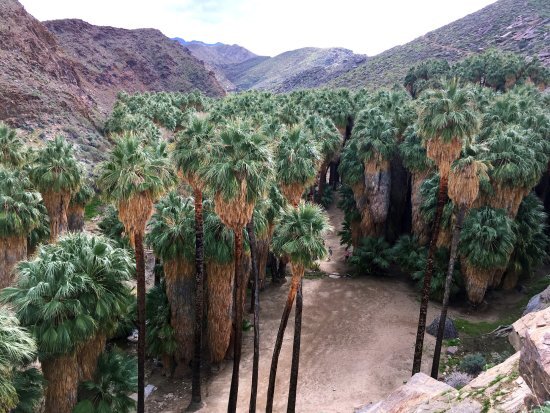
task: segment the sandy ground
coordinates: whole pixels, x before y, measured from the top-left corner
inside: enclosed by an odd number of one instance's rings
[[[410,378],[419,307],[418,294],[410,283],[388,276],[351,278],[345,277],[304,280],[304,303],[298,393],[296,411],[303,413],[353,412],[354,408],[382,398]],[[261,295],[261,332],[259,386],[257,412],[265,411],[269,371],[275,339],[289,283],[269,287]],[[159,377],[158,373],[149,379],[161,389],[155,392],[147,402],[149,412],[182,412],[189,403],[189,379],[179,382]],[[203,399],[206,404],[202,412],[226,412],[232,369],[232,362],[224,362],[219,371],[206,380],[203,389]],[[292,313],[287,329],[279,362],[274,411],[286,412],[294,321]],[[333,248],[332,260],[320,262],[320,268],[327,273],[347,274],[348,270],[344,257],[345,251],[339,244],[338,232],[343,218],[340,210],[333,206],[329,212],[334,230],[326,237],[326,245]],[[243,354],[241,364],[238,412],[248,412],[253,350],[253,332],[243,333]],[[429,372],[435,339],[426,334],[422,371]],[[493,311],[471,317],[463,310],[451,310],[451,316],[460,311],[460,317],[491,320]],[[429,309],[428,324],[433,320],[441,307],[431,302]]]

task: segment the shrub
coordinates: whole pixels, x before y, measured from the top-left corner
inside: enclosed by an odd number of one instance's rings
[[[475,353],[473,354],[469,354],[464,357],[459,365],[459,369],[460,371],[468,373],[472,375],[476,375],[480,373],[483,369],[486,363],[486,361],[483,355],[479,353]]]
[[[356,271],[360,273],[373,274],[382,272],[388,268],[391,262],[391,257],[389,245],[383,238],[367,237],[362,239],[359,247],[355,249],[353,255],[350,259],[350,263],[354,266]]]
[[[332,204],[334,200],[334,194],[332,189],[330,185],[326,185],[323,192],[323,195],[320,200],[320,204],[326,209],[328,209]]]
[[[466,385],[472,380],[472,376],[464,372],[458,371],[454,371],[445,377],[445,383],[454,388],[458,390]]]
[[[402,235],[397,241],[391,249],[391,255],[394,262],[398,264],[402,271],[408,273],[412,273],[421,269],[420,265],[424,263],[428,248],[418,245],[418,240],[416,236],[408,235]]]

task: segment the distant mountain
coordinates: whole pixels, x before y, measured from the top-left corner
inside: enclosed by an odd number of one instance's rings
[[[304,48],[285,52],[274,57],[246,61],[237,66],[223,68],[230,82],[235,84],[238,90],[253,89],[258,89],[283,92],[301,88],[313,88],[324,84],[343,73],[350,71],[366,61],[367,56],[354,54],[351,50],[340,48]]]
[[[470,54],[493,48],[514,52],[530,57],[537,56],[546,66],[550,66],[550,0],[500,0],[480,10],[454,22],[426,34],[404,45],[395,47],[368,59],[365,63],[329,82],[328,86],[353,88],[366,86],[372,88],[401,82],[410,67],[422,61],[432,58],[444,58],[451,62],[463,59]]]
[[[33,133],[29,139],[38,141],[58,133],[64,134],[78,145],[80,157],[89,162],[99,159],[105,152],[107,139],[101,136],[100,131],[119,91],[135,92],[142,91],[183,91],[200,90],[211,96],[219,96],[225,93],[222,87],[202,63],[179,45],[156,30],[128,30],[93,26],[80,20],[65,20],[42,23],[29,14],[17,0],[0,0],[0,121],[5,121],[13,126]]]
[[[237,87],[226,75],[226,71],[232,71],[233,67],[242,63],[260,57],[243,47],[238,45],[229,45],[221,43],[216,43],[210,44],[195,40],[191,41],[185,41],[184,39],[176,37],[174,39],[189,50],[192,55],[204,62],[207,67],[214,72],[218,80],[224,87],[228,91],[235,91]]]

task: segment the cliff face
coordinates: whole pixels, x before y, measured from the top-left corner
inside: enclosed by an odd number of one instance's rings
[[[77,144],[81,158],[88,160],[98,160],[104,152],[108,141],[99,133],[106,116],[110,112],[118,92],[169,91],[188,92],[194,90],[199,90],[211,96],[220,96],[226,93],[210,71],[178,43],[164,36],[157,29],[127,30],[94,26],[78,20],[67,20],[42,23],[29,14],[17,0],[1,0],[0,5],[0,120],[28,132],[34,132],[27,138],[31,143],[59,133],[64,135]]]

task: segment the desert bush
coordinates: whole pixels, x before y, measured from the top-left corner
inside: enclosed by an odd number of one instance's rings
[[[486,360],[482,354],[478,353],[472,353],[474,354],[469,354],[465,356],[462,360],[459,365],[459,369],[460,371],[468,373],[472,375],[476,375],[483,371],[484,367],[486,363]]]
[[[459,371],[454,371],[445,377],[445,383],[454,388],[458,390],[466,385],[472,380],[472,376],[467,373]]]
[[[366,237],[361,240],[360,246],[354,250],[353,256],[350,258],[350,262],[355,268],[356,272],[370,274],[379,274],[385,271],[390,265],[391,261],[391,257],[389,245],[383,238],[370,237]]]

